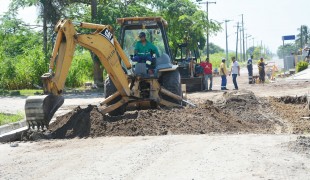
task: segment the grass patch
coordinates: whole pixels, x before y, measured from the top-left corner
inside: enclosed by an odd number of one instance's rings
[[[0,126],[6,124],[16,122],[22,120],[24,117],[25,116],[20,113],[18,114],[8,114],[0,113]]]
[[[41,95],[43,94],[43,90],[34,89],[30,89],[14,90],[6,90],[0,89],[0,96],[26,96]],[[78,93],[78,92],[82,93],[85,92],[92,93],[99,92],[103,92],[103,88],[100,88],[94,89],[82,87],[77,87],[79,88],[65,88],[63,94]]]
[[[30,96],[34,95],[43,94],[43,90],[34,89],[30,89],[14,90],[6,90],[0,89],[0,96]]]
[[[21,96],[27,96],[36,95],[43,94],[43,90],[33,89],[22,89],[24,90],[19,90]]]

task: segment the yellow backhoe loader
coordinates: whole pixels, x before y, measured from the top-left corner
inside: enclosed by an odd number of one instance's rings
[[[155,108],[158,106],[177,107],[182,105],[186,101],[182,99],[182,95],[179,72],[176,66],[171,63],[171,56],[166,33],[164,29],[167,23],[162,17],[134,17],[132,18],[120,18],[116,20],[121,26],[120,44],[116,39],[111,26],[81,22],[77,23],[67,19],[61,20],[56,24],[55,31],[57,34],[49,67],[49,72],[42,75],[44,95],[38,96],[31,96],[26,99],[25,110],[26,118],[29,128],[41,128],[48,127],[50,121],[55,113],[63,103],[64,99],[61,95],[64,89],[65,81],[73,58],[76,45],[82,46],[96,54],[109,75],[105,82],[105,100],[101,103],[99,108],[103,114],[108,113],[113,116],[122,115],[127,110],[131,108]],[[132,57],[134,53],[133,49],[138,36],[141,31],[145,32],[150,41],[154,43],[158,48],[160,55],[153,65],[154,74],[150,75],[145,63],[138,63],[132,66]],[[94,29],[94,32],[87,34],[77,33],[76,28]]]

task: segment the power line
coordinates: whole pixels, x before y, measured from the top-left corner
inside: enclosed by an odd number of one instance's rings
[[[208,8],[208,4],[216,4],[216,2],[212,2],[206,1],[204,2],[200,2],[197,4],[206,4],[207,19],[208,26],[207,27],[207,58],[209,58],[209,19]]]

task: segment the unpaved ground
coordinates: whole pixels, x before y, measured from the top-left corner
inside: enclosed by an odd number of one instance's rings
[[[310,91],[310,83],[306,81],[291,81],[279,80],[275,83],[248,85],[246,76],[240,76],[239,81],[240,91],[219,92],[219,78],[214,78],[214,91],[188,94],[188,99],[197,104],[197,108],[166,109],[131,111],[120,117],[111,117],[101,114],[95,106],[91,105],[85,108],[76,107],[69,113],[58,117],[56,121],[50,126],[49,132],[31,134],[23,138],[33,140],[44,138],[51,139],[35,142],[18,142],[19,146],[15,148],[11,147],[7,144],[0,145],[0,174],[5,174],[4,179],[36,179],[40,178],[57,179],[69,178],[74,179],[205,179],[308,179],[310,170],[310,127],[309,112],[306,106],[305,94]],[[230,78],[227,85],[229,89],[233,89]],[[76,137],[82,137],[87,139],[76,139]],[[51,140],[55,138],[64,140]]]
[[[294,135],[171,135],[164,136],[113,137],[104,137],[81,139],[62,140],[42,141],[30,143],[20,143],[18,147],[13,148],[7,145],[0,145],[0,169],[1,179],[81,179],[139,179],[143,180],[148,179],[182,179],[186,180],[191,179],[280,179],[309,179],[310,175],[310,158],[304,153],[300,153],[290,150],[289,143],[295,141],[298,136]]]

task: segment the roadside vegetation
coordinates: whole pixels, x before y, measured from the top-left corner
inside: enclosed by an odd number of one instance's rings
[[[91,22],[103,24],[108,24],[115,28],[115,36],[117,37],[119,33],[119,28],[116,22],[116,18],[122,17],[145,16],[161,16],[166,19],[169,25],[168,32],[169,42],[172,52],[183,42],[189,45],[185,48],[200,50],[200,58],[206,58],[206,31],[208,26],[211,35],[223,29],[220,24],[214,21],[206,22],[207,14],[198,8],[197,4],[189,0],[173,1],[160,2],[156,0],[139,0],[131,2],[115,1],[100,1],[96,4],[91,4],[90,1],[54,1],[50,3],[46,1],[12,0],[9,11],[0,17],[0,89],[3,89],[0,95],[7,95],[6,90],[13,90],[32,89],[36,89],[42,86],[41,75],[48,71],[49,61],[51,54],[54,41],[53,29],[58,20],[64,17],[78,21]],[[67,77],[65,86],[69,88],[74,88],[81,87],[86,82],[103,82],[106,75],[104,68],[94,68],[94,66],[101,66],[95,56],[89,51],[78,46],[75,52],[74,58]],[[38,14],[38,24],[35,26],[30,25],[17,18],[18,10],[28,6],[37,6],[41,14]],[[210,54],[215,67],[219,67],[221,60],[225,55],[224,50],[210,42]],[[234,55],[230,53],[229,58]],[[40,27],[33,29],[33,27]]]
[[[122,17],[145,16],[161,16],[168,21],[169,25],[168,33],[169,37],[171,49],[184,42],[185,33],[182,24],[187,27],[187,35],[191,37],[187,42],[199,42],[201,45],[206,43],[205,33],[208,26],[211,33],[215,33],[221,29],[220,24],[215,22],[206,23],[207,14],[203,10],[199,10],[197,5],[189,0],[183,0],[179,2],[169,1],[161,2],[154,0],[145,1],[141,0],[129,2],[118,1],[99,1],[94,4],[89,1],[65,1],[61,0],[51,1],[42,1],[36,0],[32,1],[26,0],[12,0],[9,11],[0,17],[0,89],[9,90],[34,89],[42,85],[41,80],[41,75],[48,71],[49,61],[51,54],[55,35],[53,35],[54,27],[59,20],[65,17],[75,21],[99,23],[111,25],[115,30],[115,36],[117,37],[119,33],[118,25],[116,23],[116,18]],[[101,66],[95,56],[89,51],[81,47],[77,47],[65,86],[71,88],[81,87],[86,82],[96,82],[96,77],[103,77],[98,81],[102,83],[106,75],[103,68],[94,68],[94,66]],[[17,18],[18,10],[28,6],[35,6],[39,9],[37,29],[33,29],[32,25],[25,24],[23,21]],[[83,33],[90,33],[83,30],[80,31]],[[198,43],[188,43],[192,45]],[[199,48],[203,49],[204,45]]]
[[[303,61],[299,61],[301,62],[298,62],[296,68],[296,72],[299,72],[308,68],[308,64],[309,66],[308,62]]]
[[[8,114],[0,113],[0,126],[3,125],[10,123],[16,122],[22,120],[24,117],[25,116],[20,113],[16,114]]]
[[[37,89],[29,89],[13,90],[8,90],[0,89],[0,96],[29,96],[34,95],[43,94],[43,90]]]

